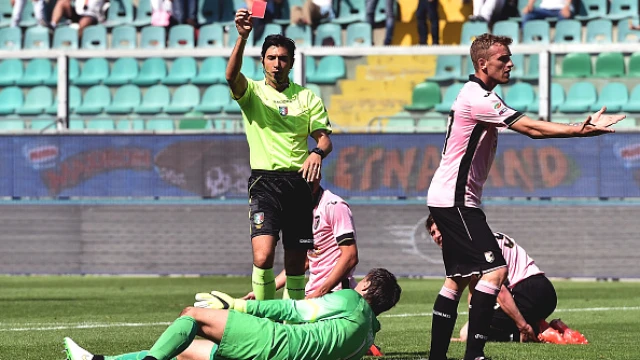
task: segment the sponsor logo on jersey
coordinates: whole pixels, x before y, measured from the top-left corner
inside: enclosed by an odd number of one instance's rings
[[[504,107],[506,108],[502,108],[499,112],[499,115],[502,115],[508,111],[508,108]]]
[[[498,110],[499,109],[502,107],[502,103],[500,102],[498,102],[494,104],[494,109]]]

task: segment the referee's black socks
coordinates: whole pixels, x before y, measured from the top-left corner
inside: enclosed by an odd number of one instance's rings
[[[457,310],[459,299],[456,292],[453,296],[443,296],[442,292],[446,289],[443,287],[434,304],[432,320],[431,335],[431,343],[429,355],[429,360],[447,360],[446,356],[457,317]],[[450,298],[452,297],[456,300]]]

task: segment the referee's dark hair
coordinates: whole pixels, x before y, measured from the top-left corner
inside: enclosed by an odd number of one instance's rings
[[[267,50],[272,46],[283,47],[287,49],[291,60],[292,65],[293,63],[296,46],[293,40],[281,34],[271,34],[266,37],[263,43],[261,53],[262,58],[264,59]]]

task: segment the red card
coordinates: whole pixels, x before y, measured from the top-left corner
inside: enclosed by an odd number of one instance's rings
[[[267,2],[265,1],[255,0],[253,3],[251,11],[252,13],[252,17],[260,18],[264,18]]]

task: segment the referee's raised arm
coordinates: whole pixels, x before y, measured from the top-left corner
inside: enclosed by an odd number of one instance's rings
[[[247,40],[253,27],[251,19],[251,12],[246,9],[239,9],[236,13],[235,20],[236,28],[239,34],[239,35],[228,62],[226,70],[226,79],[233,95],[235,99],[242,97],[246,91],[248,86],[246,77],[241,72],[243,55]]]

